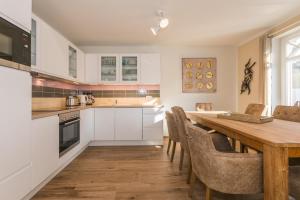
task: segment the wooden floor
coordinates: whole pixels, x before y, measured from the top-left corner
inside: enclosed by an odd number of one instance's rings
[[[162,199],[167,200],[174,200],[178,199],[182,200],[189,199],[188,194],[189,185],[186,184],[187,170],[187,166],[184,166],[183,172],[179,172],[178,168],[179,160],[179,146],[178,146],[174,163],[169,163],[169,158],[166,153],[166,144],[164,148],[150,147],[89,147],[40,191],[34,197],[35,200],[42,199],[86,199],[109,200],[158,200]]]

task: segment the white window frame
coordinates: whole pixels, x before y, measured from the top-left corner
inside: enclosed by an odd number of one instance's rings
[[[291,89],[292,85],[292,70],[291,63],[296,61],[300,61],[300,55],[288,58],[287,59],[286,53],[286,49],[288,42],[292,39],[296,37],[300,37],[300,31],[297,31],[296,33],[289,35],[283,38],[282,37],[281,46],[282,47],[281,49],[282,61],[281,66],[282,64],[281,71],[281,91],[282,91],[281,95],[282,103],[285,105],[294,105],[295,102],[292,102],[292,93]]]

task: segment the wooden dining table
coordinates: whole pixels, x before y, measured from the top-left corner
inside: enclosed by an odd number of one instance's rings
[[[300,123],[274,119],[272,122],[261,124],[257,124],[218,118],[217,115],[218,114],[215,110],[213,113],[205,112],[186,112],[188,117],[193,121],[200,123],[224,134],[229,137],[237,140],[246,145],[263,153],[264,187],[264,200],[288,200],[288,196],[289,192],[288,185],[289,158],[296,157],[300,157]]]

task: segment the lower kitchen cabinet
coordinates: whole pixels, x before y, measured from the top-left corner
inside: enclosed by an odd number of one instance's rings
[[[115,119],[114,108],[96,108],[95,111],[95,140],[114,140],[115,138]]]
[[[163,107],[147,108],[110,108],[95,108],[95,136],[94,141],[92,145],[147,145],[161,145],[163,142],[163,127],[164,109]]]
[[[80,146],[83,147],[87,145],[90,141],[94,139],[94,110],[92,107],[91,109],[81,110],[80,113]]]
[[[143,115],[142,112],[142,108],[116,108],[115,111],[115,140],[134,140],[132,141],[142,140],[142,119]]]
[[[160,108],[143,108],[143,140],[148,141],[163,141],[163,127],[164,111],[163,107],[158,107]]]
[[[33,187],[35,187],[43,181],[52,173],[56,170],[58,166],[59,154],[59,119],[57,115],[50,117],[32,120],[32,170],[33,168],[32,181]]]
[[[31,129],[30,125],[31,121],[31,84],[32,80],[30,74],[26,72],[0,66],[0,92],[2,95],[0,99],[0,108],[1,112],[0,121],[0,125],[1,129],[0,134],[1,138],[0,143],[0,200],[20,199],[31,190],[30,180],[32,171],[31,164]]]

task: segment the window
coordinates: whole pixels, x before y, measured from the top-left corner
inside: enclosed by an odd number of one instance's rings
[[[33,18],[31,21],[32,28],[31,31],[31,65],[37,66],[36,65],[36,50],[37,33],[36,21]]]
[[[294,35],[289,37],[284,40],[285,46],[284,71],[285,77],[285,96],[286,104],[289,105],[294,105],[295,102],[300,100],[300,34],[296,35]]]
[[[77,78],[77,53],[75,49],[69,46],[69,75],[74,78]]]

